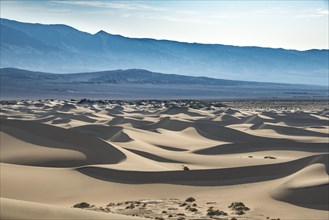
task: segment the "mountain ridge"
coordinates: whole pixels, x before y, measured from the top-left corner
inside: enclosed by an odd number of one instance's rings
[[[94,34],[80,31],[67,25],[35,24],[20,22],[1,18],[1,35],[13,39],[18,36],[18,32],[9,32],[6,27],[25,33],[28,37],[19,36],[31,44],[21,45],[16,42],[1,39],[1,67],[12,67],[36,71],[53,72],[87,72],[102,71],[108,69],[146,69],[154,72],[173,73],[181,75],[202,76],[231,80],[254,81],[280,83],[290,83],[324,85],[328,80],[328,62],[329,51],[315,49],[303,51],[245,46],[246,47],[217,44],[206,44],[182,42],[166,40],[157,40],[150,38],[130,38],[108,33],[102,30]],[[51,47],[33,47],[32,39]]]
[[[38,71],[34,71],[15,68],[0,68],[0,75],[1,79],[15,78],[18,77],[22,79],[44,79],[52,80],[53,79],[66,79],[75,80],[75,82],[80,82],[76,79],[81,79],[81,82],[100,83],[122,83],[143,84],[147,83],[154,84],[178,84],[187,85],[191,84],[202,85],[219,85],[223,86],[228,85],[232,86],[251,85],[259,85],[292,86],[302,86],[329,87],[329,86],[321,86],[305,84],[274,83],[268,82],[259,82],[249,81],[231,80],[214,78],[203,76],[191,76],[175,74],[160,73],[142,69],[123,69],[88,72],[60,73],[54,73]],[[111,81],[105,81],[107,80],[113,80]]]
[[[101,32],[102,33],[113,36],[119,36],[124,38],[142,40],[148,40],[163,41],[180,43],[189,44],[211,45],[218,45],[232,47],[249,48],[253,48],[274,49],[300,52],[315,51],[329,51],[329,49],[319,49],[315,48],[303,50],[287,48],[277,47],[257,46],[252,46],[232,45],[228,44],[212,43],[192,42],[181,41],[177,40],[162,39],[146,37],[132,37],[126,36],[119,34],[115,34],[107,32],[106,31],[102,29],[95,33],[94,34],[89,32],[83,31],[80,30],[68,25],[64,24],[57,23],[53,24],[46,24],[37,22],[35,23],[18,21],[16,20],[5,18],[1,18],[0,16],[0,20],[2,20],[19,23],[24,24],[29,24],[45,26],[55,26],[68,28],[73,30],[76,31],[94,36]]]
[[[29,71],[20,69],[10,68],[2,68],[0,71],[0,99],[5,100],[38,99],[52,98],[55,99],[87,98],[92,99],[209,99],[232,98],[271,98],[275,97],[280,98],[308,98],[306,99],[328,98],[328,87],[320,86],[269,83],[238,81],[231,80],[215,79],[207,77],[200,77],[158,73],[139,69],[119,70],[64,74],[59,74]]]
[[[33,71],[14,68],[0,68],[0,76],[8,78],[14,78],[18,76],[24,77],[28,79],[33,79],[36,77],[44,77],[47,79],[64,78],[66,79],[71,78],[77,78],[81,77],[85,80],[89,80],[89,82],[102,83],[113,83],[114,81],[110,82],[100,79],[100,77],[108,77],[114,80],[117,80],[117,83],[151,83],[155,84],[168,83],[173,83],[177,84],[177,77],[179,79],[179,83],[188,85],[192,81],[193,83],[202,85],[204,84],[217,85],[226,82],[232,85],[235,83],[240,85],[243,84],[250,85],[259,84],[278,84],[274,83],[260,82],[245,81],[231,80],[219,79],[202,76],[192,76],[173,74],[158,73],[142,69],[123,69],[111,70],[92,72],[70,73],[53,73],[38,71]],[[172,77],[175,78],[176,81],[170,81],[166,82],[161,79],[163,78],[168,79]],[[128,80],[134,78],[136,80]],[[287,85],[285,84],[279,84],[277,85]],[[120,82],[117,78],[120,78]],[[155,81],[151,81],[152,78]],[[147,82],[144,80],[150,80]],[[125,77],[127,79],[125,82]],[[186,80],[191,79],[193,80]]]

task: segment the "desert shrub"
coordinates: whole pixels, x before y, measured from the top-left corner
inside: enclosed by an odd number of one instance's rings
[[[264,159],[277,159],[275,157],[269,156],[265,156]]]
[[[187,202],[192,202],[196,201],[195,198],[191,197],[188,198],[184,201]]]
[[[130,204],[130,205],[125,208],[127,209],[134,209],[135,208],[134,204]]]
[[[213,209],[215,207],[212,206],[210,207],[209,207],[207,211],[209,211]]]
[[[230,208],[235,211],[235,212],[237,215],[241,215],[245,214],[245,211],[251,210],[246,206],[245,205],[245,204],[241,202],[234,202],[228,207]]]
[[[189,167],[188,167],[184,165],[181,166],[183,166],[183,170],[187,171],[190,170]]]
[[[207,216],[227,216],[227,213],[223,211],[217,210],[219,209],[216,210],[212,209],[208,209],[207,214]]]
[[[180,204],[179,207],[183,207],[187,205],[187,203],[183,202],[185,203]]]
[[[78,203],[73,206],[73,208],[82,208],[80,209],[86,208],[90,208],[91,206],[91,205],[85,202],[80,202],[82,203]]]
[[[195,208],[190,208],[189,211],[193,212],[197,212],[199,210]]]
[[[207,216],[219,216],[224,215],[222,216],[227,216],[227,213],[223,211],[221,211],[217,209],[215,210],[213,206],[212,206],[208,208],[207,211]]]

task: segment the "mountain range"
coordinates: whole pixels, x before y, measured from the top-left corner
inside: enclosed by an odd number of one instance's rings
[[[170,74],[163,74],[140,69],[117,70],[96,72],[75,73],[69,74],[59,74],[29,71],[20,69],[10,68],[2,68],[0,71],[0,91],[1,99],[43,99],[47,98],[64,99],[76,98],[105,99],[210,99],[235,98],[328,98],[328,87],[316,86],[254,82],[217,79],[206,77],[198,77]]]
[[[2,68],[0,71],[1,80],[10,80],[14,81],[23,80],[29,80],[41,82],[57,83],[68,84],[66,83],[87,84],[149,84],[160,85],[164,84],[181,85],[204,85],[225,86],[262,85],[273,86],[271,85],[280,86],[290,86],[285,84],[269,83],[229,80],[209,78],[210,77],[197,77],[173,74],[167,74],[152,72],[147,70],[139,69],[118,70],[95,72],[74,73],[62,74],[58,74],[42,72],[38,72],[12,68]]]
[[[244,47],[210,44],[188,43],[164,40],[128,38],[123,36],[110,34],[103,31],[93,34],[80,31],[69,26],[60,24],[50,25],[26,23],[1,18],[1,67],[11,67],[38,71],[64,73],[71,72],[89,72],[113,69],[145,69],[154,72],[168,73],[182,75],[211,77],[230,80],[304,84],[319,85],[328,85],[328,62],[329,50],[311,50],[303,51],[254,47]]]

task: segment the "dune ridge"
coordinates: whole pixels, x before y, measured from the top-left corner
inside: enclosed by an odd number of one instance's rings
[[[329,154],[324,154],[322,155],[317,155],[304,158],[288,162],[275,164],[244,167],[231,168],[199,170],[179,171],[144,172],[140,171],[126,171],[97,167],[84,167],[78,168],[78,171],[86,175],[96,178],[113,182],[118,182],[139,184],[154,183],[170,183],[188,185],[226,185],[239,184],[262,181],[285,177],[291,175],[300,170],[315,163],[323,164],[327,173],[329,173],[328,161],[329,159]]]

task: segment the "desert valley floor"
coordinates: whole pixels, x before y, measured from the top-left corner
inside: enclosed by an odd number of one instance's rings
[[[43,101],[1,101],[1,219],[173,219],[328,219],[329,178],[328,173],[329,113],[328,102],[238,102],[204,106],[201,102],[185,101],[162,102],[158,101],[133,102],[79,101],[41,100]],[[84,201],[85,208],[81,209],[71,207]]]

